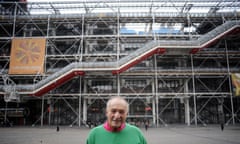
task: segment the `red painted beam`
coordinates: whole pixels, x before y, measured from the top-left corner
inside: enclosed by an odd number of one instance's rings
[[[195,48],[191,49],[192,50],[188,53],[192,54],[195,54],[201,49],[197,48]]]
[[[131,67],[132,67],[137,64],[151,56],[155,54],[163,54],[167,51],[166,50],[165,48],[158,48],[154,50],[149,52],[150,53],[147,53],[138,59],[136,59],[136,60],[132,62],[117,70],[113,70],[112,73],[113,75],[121,73],[125,71]]]
[[[234,29],[232,33],[231,34],[235,35],[240,33],[240,28],[239,27],[235,29]]]
[[[207,44],[202,46],[203,47],[195,48],[191,49],[189,53],[191,54],[195,54],[201,50],[201,49],[206,48],[212,45],[218,41],[220,39],[227,35],[234,34],[239,34],[240,33],[240,29],[239,26],[235,28],[228,32],[216,39]]]
[[[163,54],[167,51],[166,50],[165,48],[158,48],[156,54]]]
[[[65,76],[57,80],[49,85],[47,85],[47,86],[32,94],[30,95],[33,96],[41,96],[46,93],[53,89],[55,89],[57,87],[70,80],[74,77],[80,75],[81,75],[81,76],[85,74],[83,71],[74,71]]]

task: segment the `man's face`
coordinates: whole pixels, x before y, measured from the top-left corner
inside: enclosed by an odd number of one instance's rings
[[[113,99],[111,102],[109,107],[107,108],[106,113],[108,123],[111,127],[115,129],[115,128],[119,128],[124,122],[125,124],[125,122],[127,115],[127,104],[122,100],[117,99]]]

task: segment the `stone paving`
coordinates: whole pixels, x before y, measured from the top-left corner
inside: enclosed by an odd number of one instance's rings
[[[150,128],[146,131],[143,127],[141,129],[147,140],[149,144],[240,144],[240,126],[226,126],[223,132],[218,125],[212,126],[201,127],[189,126],[191,127],[185,126],[171,126],[171,125],[167,127],[154,128]],[[37,127],[18,127],[0,128],[0,144],[85,144],[86,138],[88,133],[90,129],[86,128],[60,126],[60,130],[57,131],[56,127],[41,127],[35,126]]]

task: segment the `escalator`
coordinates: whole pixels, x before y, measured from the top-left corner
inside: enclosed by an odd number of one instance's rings
[[[74,62],[63,68],[59,71],[42,80],[35,84],[23,85],[10,85],[6,84],[4,85],[0,85],[0,91],[4,91],[6,95],[7,94],[14,93],[18,95],[22,94],[36,96],[41,96],[51,90],[71,79],[76,76],[81,76],[90,71],[109,71],[113,74],[117,74],[121,73],[125,71],[131,67],[150,57],[155,54],[164,54],[168,55],[169,54],[178,52],[182,54],[195,54],[200,50],[207,47],[223,37],[224,36],[238,29],[240,25],[240,21],[227,21],[227,22],[217,27],[211,31],[201,36],[195,40],[183,40],[179,41],[175,40],[158,40],[152,41],[140,48],[126,56],[122,58],[117,61],[109,62]]]

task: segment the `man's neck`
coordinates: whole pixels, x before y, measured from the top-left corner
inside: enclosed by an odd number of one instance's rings
[[[104,128],[108,131],[114,132],[118,132],[125,128],[125,123],[121,124],[121,126],[120,127],[112,128],[107,121],[106,121],[103,126],[104,126]]]

